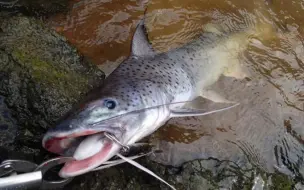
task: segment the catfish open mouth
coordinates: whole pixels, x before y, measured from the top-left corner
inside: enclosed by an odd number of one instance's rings
[[[61,155],[67,156],[72,156],[75,160],[65,163],[64,167],[59,171],[59,176],[64,178],[77,176],[88,172],[92,170],[110,159],[119,152],[121,146],[109,139],[105,136],[103,131],[83,130],[85,131],[74,133],[66,134],[62,133],[58,133],[55,135],[50,134],[45,136],[43,140],[43,147],[49,151]]]

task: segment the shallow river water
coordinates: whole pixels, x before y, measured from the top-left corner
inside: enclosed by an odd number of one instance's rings
[[[231,160],[240,164],[245,163],[249,160],[253,164],[269,172],[279,171],[302,180],[304,176],[304,148],[303,144],[304,126],[304,32],[303,24],[304,20],[304,2],[300,0],[291,1],[287,0],[258,0],[254,1],[232,0],[143,0],[139,1],[131,0],[126,1],[116,0],[75,0],[70,2],[70,11],[66,14],[62,14],[49,18],[49,25],[62,34],[86,56],[108,74],[125,58],[129,55],[131,39],[136,25],[140,18],[144,17],[149,39],[155,49],[159,51],[164,51],[181,46],[187,42],[194,39],[203,32],[208,24],[214,24],[221,27],[222,31],[231,32],[247,28],[257,23],[262,23],[260,29],[264,33],[258,38],[253,37],[245,52],[239,56],[239,61],[247,76],[244,80],[223,76],[210,88],[229,100],[242,103],[238,107],[228,111],[201,117],[193,117],[173,119],[151,136],[150,141],[164,152],[151,159],[164,164],[178,166],[187,161],[202,158],[214,157],[220,159]]]

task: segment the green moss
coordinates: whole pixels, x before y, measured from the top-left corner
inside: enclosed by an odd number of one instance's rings
[[[66,93],[73,93],[81,88],[87,86],[88,80],[83,76],[72,71],[68,72],[62,69],[57,68],[50,62],[42,60],[39,56],[35,56],[30,53],[20,50],[15,50],[12,55],[20,63],[22,63],[22,66],[30,71],[31,75],[35,81],[41,84],[45,84],[51,87],[57,88]]]
[[[283,174],[279,173],[274,173],[276,174],[271,175],[272,183],[273,184],[270,189],[273,190],[291,190],[294,184],[293,180],[292,180],[287,176]]]

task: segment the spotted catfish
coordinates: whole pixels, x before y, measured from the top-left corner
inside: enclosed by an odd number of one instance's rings
[[[106,79],[103,85],[89,94],[87,100],[72,111],[55,127],[49,130],[44,137],[43,145],[48,151],[63,155],[68,152],[74,156],[75,161],[67,162],[60,172],[61,177],[71,177],[91,171],[111,158],[119,152],[121,145],[132,145],[155,131],[173,117],[196,116],[204,115],[232,108],[237,104],[217,110],[206,110],[187,107],[188,103],[201,96],[217,102],[231,102],[210,91],[206,93],[206,88],[217,81],[221,75],[239,78],[246,77],[242,73],[238,61],[239,53],[247,48],[251,34],[255,34],[255,30],[237,32],[228,35],[211,29],[197,39],[179,48],[173,49],[167,52],[159,53],[153,51],[146,34],[143,19],[137,27],[133,37],[131,55],[118,66]],[[115,137],[118,141],[111,140],[104,135],[105,132]]]

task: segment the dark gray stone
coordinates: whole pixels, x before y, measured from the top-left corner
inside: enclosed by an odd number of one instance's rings
[[[46,27],[43,23],[36,19],[20,16],[5,17],[4,13],[0,19],[0,95],[1,100],[0,109],[0,115],[1,132],[0,145],[5,147],[9,144],[26,152],[34,152],[41,149],[41,140],[42,136],[49,127],[53,126],[58,119],[65,113],[86,93],[94,87],[100,85],[104,78],[104,74],[94,65],[90,63],[83,57],[77,54],[77,50],[70,46],[64,38]]]
[[[54,13],[65,12],[68,10],[68,0],[1,0],[0,3],[0,10],[14,11],[23,12],[23,13],[28,15],[43,16],[48,16],[54,14]]]

